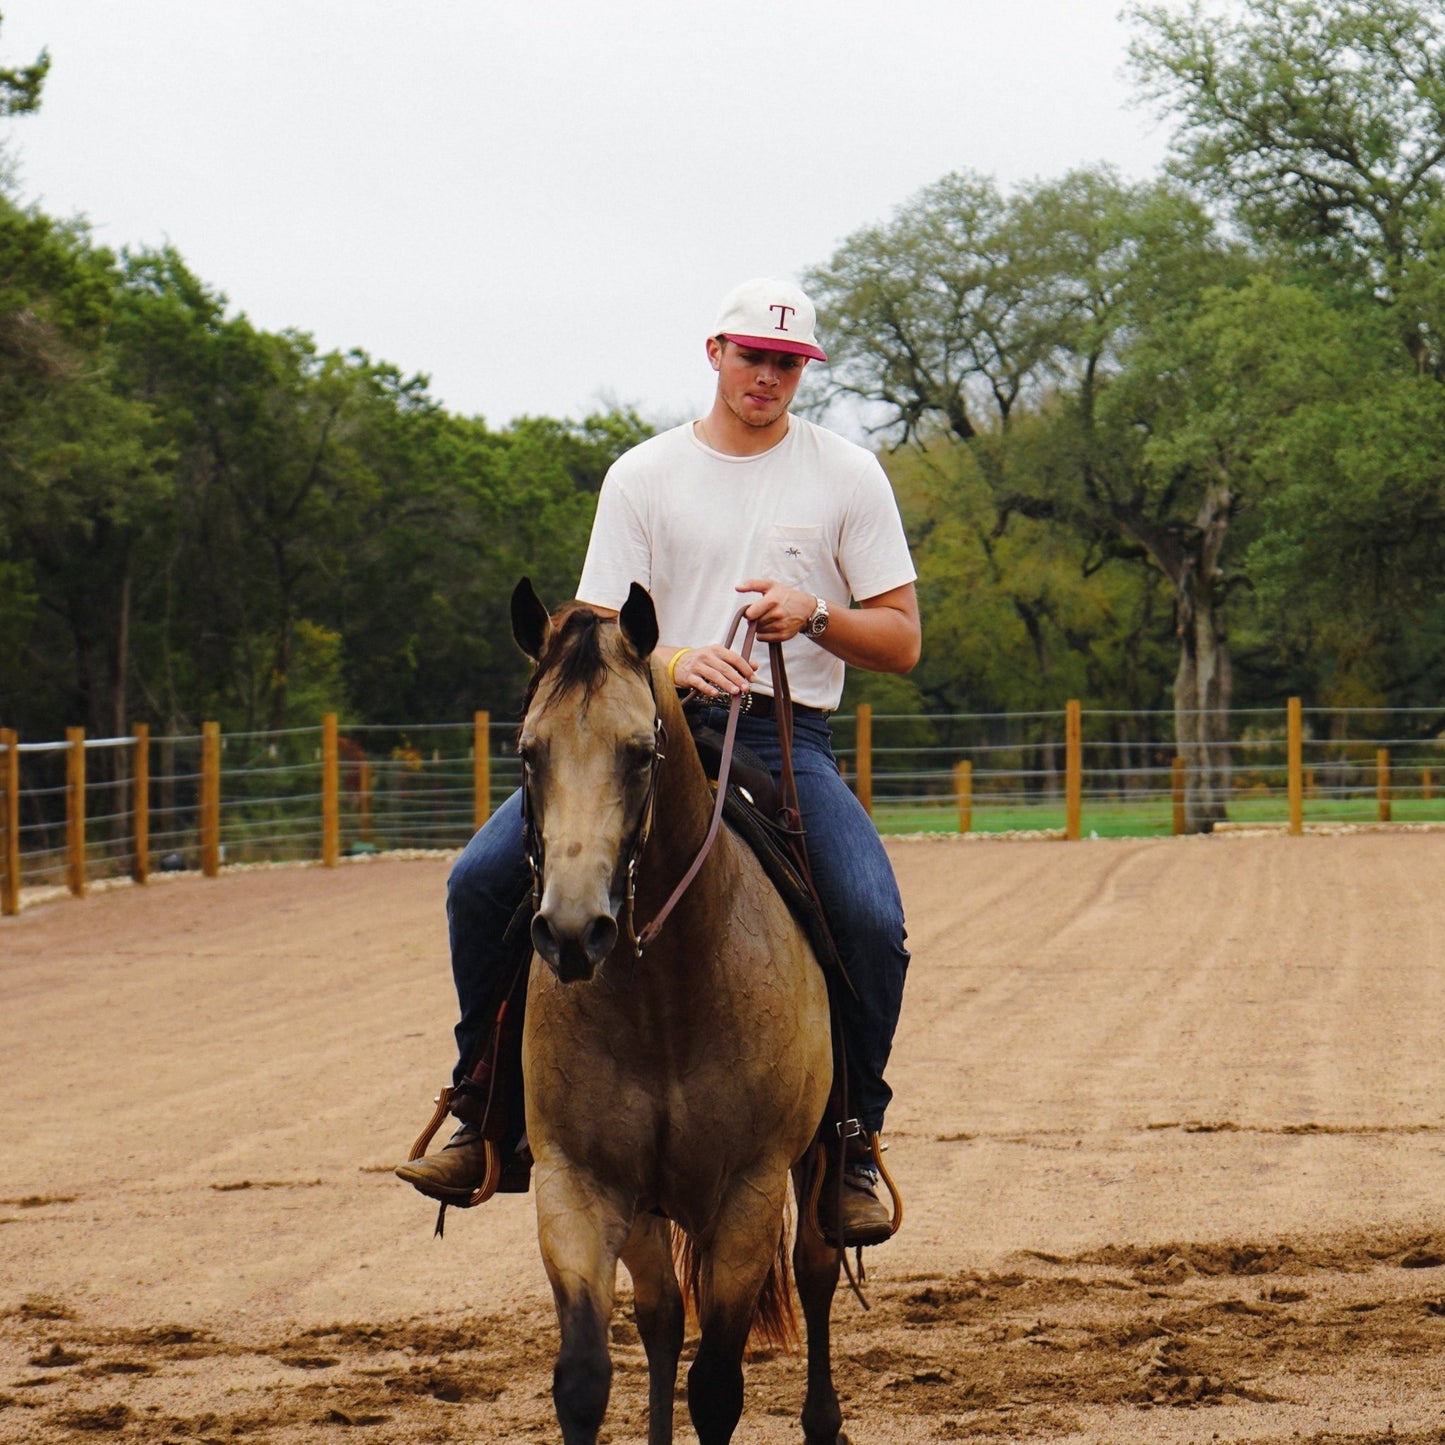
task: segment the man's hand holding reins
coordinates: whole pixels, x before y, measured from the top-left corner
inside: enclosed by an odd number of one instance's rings
[[[747,606],[745,614],[749,621],[757,621],[757,639],[768,643],[788,641],[801,631],[811,616],[816,604],[815,596],[771,579],[749,579],[735,588],[739,592],[757,592],[763,595]]]
[[[846,607],[834,598],[827,631],[812,640],[846,664],[877,672],[906,673],[917,663],[920,654],[921,636],[915,586],[910,583],[859,601],[857,607]],[[758,638],[767,642],[784,642],[797,635],[812,616],[817,600],[812,594],[771,579],[754,578],[737,585],[736,592],[761,594],[746,610],[749,620],[758,620]]]
[[[670,657],[669,676],[678,688],[695,690],[705,697],[729,696],[747,691],[757,671],[757,666],[723,644],[708,644],[694,648],[660,647],[659,654]]]

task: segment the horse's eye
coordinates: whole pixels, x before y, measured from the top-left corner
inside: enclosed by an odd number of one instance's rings
[[[645,745],[630,745],[627,749],[627,766],[633,770],[640,772],[650,769],[655,759],[655,751],[651,744]]]
[[[525,773],[530,775],[534,770],[535,764],[535,755],[533,749],[529,746],[520,746],[518,751],[522,768]]]

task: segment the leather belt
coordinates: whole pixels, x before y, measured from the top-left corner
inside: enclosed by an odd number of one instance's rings
[[[773,696],[755,691],[749,691],[741,698],[740,709],[741,713],[758,718],[769,718],[775,715],[775,701]],[[792,706],[793,716],[798,717],[824,719],[830,716],[830,710],[805,705],[794,702]]]

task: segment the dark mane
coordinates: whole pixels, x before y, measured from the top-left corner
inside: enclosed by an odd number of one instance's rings
[[[609,662],[602,649],[603,628],[615,626],[615,619],[603,617],[584,604],[570,604],[556,615],[552,635],[527,687],[522,706],[523,717],[528,714],[543,683],[547,683],[556,697],[578,690],[584,704],[609,671]],[[645,676],[646,663],[635,663],[635,670]],[[625,654],[629,662],[633,661],[630,648]]]

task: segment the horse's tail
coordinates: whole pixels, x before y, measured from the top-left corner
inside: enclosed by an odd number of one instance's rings
[[[750,1341],[758,1345],[791,1350],[797,1348],[800,1339],[792,1287],[790,1256],[790,1234],[791,1210],[786,1208],[780,1229],[777,1250],[758,1297],[750,1332]],[[702,1294],[701,1258],[690,1235],[674,1226],[673,1237],[674,1260],[687,1310],[695,1319]]]
[[[789,1350],[796,1349],[800,1340],[792,1287],[788,1221],[785,1216],[780,1233],[778,1248],[772,1265],[761,1289],[749,1338],[756,1343]]]

